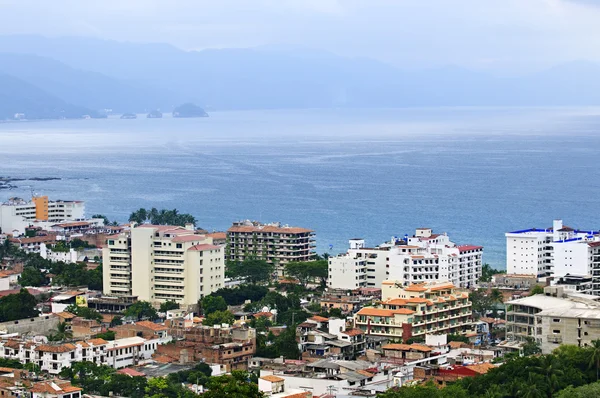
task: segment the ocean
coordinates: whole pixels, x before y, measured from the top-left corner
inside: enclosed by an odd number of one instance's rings
[[[600,230],[600,169],[596,163],[600,157],[600,108],[417,108],[413,109],[370,109],[212,112],[209,118],[189,119],[147,119],[143,116],[134,120],[110,119],[11,123],[0,124],[0,175],[18,178],[58,176],[62,180],[16,182],[17,189],[0,190],[0,201],[12,196],[29,197],[32,191],[56,199],[85,199],[87,215],[101,213],[125,223],[131,211],[141,207],[173,208],[196,215],[199,226],[209,230],[225,230],[236,220],[249,219],[307,227],[316,230],[318,252],[344,253],[349,238],[365,238],[369,247],[413,232],[418,227],[432,227],[436,233],[447,232],[455,243],[485,245],[484,262],[505,269],[505,231],[550,226],[554,218],[562,218],[567,226]]]

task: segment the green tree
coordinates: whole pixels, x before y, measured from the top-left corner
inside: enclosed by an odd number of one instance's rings
[[[130,317],[139,320],[145,319],[146,318],[150,320],[154,320],[158,319],[158,313],[150,303],[145,301],[137,301],[137,302],[128,307],[123,314],[127,317]]]
[[[247,282],[251,284],[267,283],[271,278],[275,269],[273,264],[270,264],[263,260],[253,258],[249,258],[241,262],[231,263],[226,266],[226,275],[233,278],[242,278]]]
[[[203,311],[204,315],[208,315],[214,312],[219,311],[223,311],[227,310],[228,306],[223,297],[210,294],[201,299],[200,305]]]
[[[569,386],[556,394],[555,397],[558,398],[596,398],[600,397],[600,382],[595,382],[597,383],[593,383],[579,387]]]
[[[24,267],[20,277],[19,276],[18,281],[21,286],[25,286],[38,287],[47,284],[47,279],[42,271],[39,270],[39,269],[27,266],[28,267]]]
[[[70,339],[74,336],[71,330],[70,331],[66,323],[67,322],[60,322],[57,327],[56,330],[50,332],[49,336],[48,334],[48,339],[51,341],[62,341]]]
[[[235,320],[233,313],[229,311],[215,311],[207,315],[203,320],[203,325],[210,326],[224,324],[233,324]]]
[[[544,294],[544,289],[543,287],[539,285],[535,285],[530,291],[530,296],[536,295],[539,294]]]
[[[302,285],[307,285],[310,281],[317,280],[317,278],[322,285],[326,281],[328,274],[328,262],[325,260],[316,260],[318,261],[300,262],[290,262],[285,265],[285,273],[299,280]]]
[[[10,321],[35,317],[39,315],[39,313],[36,309],[37,301],[34,296],[30,294],[27,290],[22,288],[18,294],[10,294],[0,298],[0,322]]]
[[[96,334],[95,338],[100,338],[108,341],[112,341],[115,340],[116,336],[116,332],[108,330],[104,332]]]
[[[115,316],[111,319],[110,323],[110,327],[118,326],[123,324],[122,319],[123,318],[119,316]]]
[[[65,311],[73,314],[80,317],[91,320],[95,320],[101,322],[103,318],[99,312],[94,309],[87,307],[78,306],[73,304],[66,307]]]
[[[600,368],[600,340],[593,340],[591,346],[587,349],[588,355],[588,368],[595,368],[596,372],[596,380],[598,380],[600,373],[599,374]]]
[[[164,313],[170,310],[177,309],[179,308],[179,304],[177,302],[168,300],[168,301],[161,303],[159,311]]]
[[[87,271],[87,285],[90,290],[96,290],[103,291],[103,271],[102,264],[94,269]]]
[[[211,377],[207,384],[208,390],[202,394],[202,398],[221,398],[225,397],[232,398],[262,398],[266,396],[258,390],[258,385],[249,381],[250,378],[247,372],[237,371],[232,371],[230,375]]]

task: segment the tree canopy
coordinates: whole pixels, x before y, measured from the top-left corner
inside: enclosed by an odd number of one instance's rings
[[[65,311],[86,319],[93,320],[100,322],[102,321],[102,316],[99,312],[94,309],[88,307],[84,307],[75,305],[69,305],[65,310]]]
[[[235,320],[233,313],[229,311],[220,311],[218,310],[213,312],[206,316],[203,320],[203,325],[210,326],[224,324],[232,324]]]
[[[306,285],[311,281],[318,280],[320,284],[324,286],[328,275],[328,264],[327,260],[317,260],[319,261],[299,262],[290,262],[285,265],[285,274],[298,279],[302,285]]]
[[[39,315],[39,313],[36,309],[37,302],[34,296],[29,293],[26,289],[21,289],[19,293],[8,295],[0,298],[0,322],[10,321],[35,317]]]
[[[184,226],[187,224],[191,224],[196,225],[197,221],[195,217],[189,214],[180,213],[177,209],[168,210],[164,209],[158,210],[156,208],[148,209],[141,208],[131,213],[129,217],[129,222],[136,222],[141,225],[147,221],[154,225],[167,225]]]
[[[249,258],[241,262],[236,262],[227,264],[226,271],[226,276],[233,278],[239,278],[244,279],[247,283],[254,284],[264,283],[268,282],[271,278],[275,269],[274,265],[266,262],[266,261],[255,258]]]
[[[204,392],[202,395],[203,398],[221,398],[225,397],[232,398],[260,398],[265,397],[263,393],[259,391],[257,384],[251,382],[247,372],[239,371],[232,371],[231,375],[227,375],[212,377],[207,384],[208,391]]]
[[[141,320],[146,318],[150,320],[154,320],[158,318],[158,314],[154,307],[148,302],[144,301],[137,301],[137,302],[128,307],[125,311],[124,316],[133,318],[137,320]]]
[[[201,299],[201,307],[203,312],[205,316],[213,313],[217,311],[225,311],[228,307],[226,302],[224,298],[220,296],[214,295],[208,295]]]
[[[164,313],[170,310],[177,309],[179,308],[179,304],[176,303],[178,302],[172,301],[167,301],[162,303],[161,302],[159,311]]]

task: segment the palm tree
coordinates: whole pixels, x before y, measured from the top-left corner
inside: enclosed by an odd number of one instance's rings
[[[595,365],[596,371],[597,382],[599,378],[600,358],[600,340],[593,340],[591,347],[588,348],[588,369],[592,369]]]
[[[73,334],[72,331],[67,328],[67,326],[66,322],[62,322],[58,324],[57,329],[55,329],[54,333],[50,333],[48,337],[50,341],[62,341],[73,338]]]
[[[494,384],[489,387],[482,396],[484,398],[502,398],[504,394],[502,392],[500,388],[497,384]]]

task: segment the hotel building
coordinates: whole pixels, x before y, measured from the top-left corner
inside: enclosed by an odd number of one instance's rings
[[[474,331],[474,326],[472,320],[472,304],[469,300],[467,293],[459,292],[452,283],[426,283],[404,286],[399,281],[388,281],[382,282],[382,303],[376,307],[365,307],[356,313],[354,317],[356,327],[364,331],[366,335],[382,336],[406,340],[412,337],[423,337],[427,334],[467,334]]]
[[[0,204],[0,227],[3,233],[12,233],[18,235],[25,233],[25,228],[40,222],[49,224],[72,220],[79,220],[84,219],[85,205],[83,201],[49,201],[47,196],[38,196],[33,198],[28,202],[19,198],[11,198],[6,202]]]
[[[334,289],[352,289],[380,286],[382,282],[388,279],[398,281],[405,286],[410,284],[426,282],[452,282],[456,287],[467,288],[476,286],[477,281],[481,274],[483,247],[471,245],[455,245],[446,234],[434,234],[430,228],[419,228],[413,237],[407,236],[401,240],[394,238],[389,242],[374,248],[364,248],[364,240],[358,239],[350,239],[350,248],[347,253],[334,257],[329,257],[329,270],[328,287]]]
[[[103,264],[104,294],[111,296],[137,296],[139,300],[159,303],[171,300],[183,305],[194,305],[201,298],[223,287],[224,279],[224,246],[214,245],[211,237],[196,232],[191,224],[186,227],[147,225],[132,226],[131,230],[109,237],[106,248],[103,249]]]

